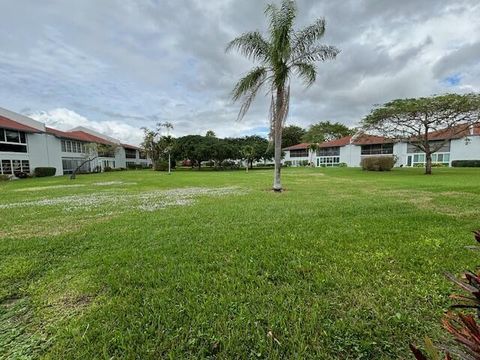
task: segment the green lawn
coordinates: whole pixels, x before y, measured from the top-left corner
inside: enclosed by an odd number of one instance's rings
[[[421,169],[398,169],[385,173],[363,172],[357,169],[287,169],[283,172],[284,194],[269,192],[273,175],[271,170],[220,172],[180,171],[170,175],[148,171],[132,171],[79,176],[74,182],[65,177],[32,179],[0,183],[0,358],[23,359],[42,357],[56,359],[127,358],[131,359],[188,358],[253,358],[378,359],[409,358],[408,342],[420,343],[426,333],[437,341],[445,337],[438,322],[448,305],[452,286],[442,277],[445,270],[457,273],[478,264],[478,256],[463,247],[474,243],[471,231],[480,228],[480,171],[476,169],[434,169],[434,176],[424,176]]]

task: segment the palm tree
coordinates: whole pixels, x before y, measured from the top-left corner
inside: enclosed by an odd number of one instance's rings
[[[269,36],[267,40],[257,31],[245,33],[230,42],[225,50],[229,51],[235,49],[248,58],[260,64],[243,77],[235,86],[232,93],[233,101],[243,100],[238,116],[239,120],[244,117],[260,88],[265,85],[271,98],[270,109],[270,136],[274,144],[275,169],[273,191],[282,191],[281,176],[282,131],[288,114],[290,97],[290,79],[292,75],[296,75],[302,79],[307,87],[312,85],[315,81],[317,72],[315,62],[334,59],[339,52],[338,48],[318,44],[325,31],[325,19],[319,19],[302,30],[296,31],[293,27],[297,11],[295,2],[290,0],[283,0],[280,7],[273,4],[267,5],[265,12],[269,22]]]

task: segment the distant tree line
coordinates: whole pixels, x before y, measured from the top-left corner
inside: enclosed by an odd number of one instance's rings
[[[343,124],[336,122],[335,123],[328,121],[323,121],[311,125],[306,129],[296,125],[286,126],[283,131],[282,140],[283,147],[287,147],[301,143],[314,143],[316,144],[340,138],[346,136],[352,135],[355,133],[355,129],[350,128]]]
[[[165,170],[168,165],[168,155],[170,155],[172,164],[181,161],[188,161],[189,166],[201,168],[202,164],[206,163],[217,168],[231,167],[238,165],[238,160],[243,160],[251,169],[254,162],[269,161],[274,157],[273,149],[268,140],[260,136],[256,135],[234,138],[218,138],[213,131],[209,130],[205,136],[199,135],[188,135],[176,138],[162,134],[162,126],[160,123],[156,130],[144,129],[145,134],[142,146],[153,163],[154,170]]]

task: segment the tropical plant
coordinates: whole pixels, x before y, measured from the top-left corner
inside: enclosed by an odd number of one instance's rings
[[[428,337],[425,340],[425,353],[411,343],[409,347],[417,360],[429,360],[452,359],[452,355],[463,360],[476,360],[480,359],[480,327],[474,315],[449,311],[444,318],[442,322],[444,327],[453,337],[457,343],[457,346],[443,346],[441,351],[436,348]],[[476,318],[480,318],[480,271],[476,273],[468,271],[459,279],[449,273],[446,274],[447,278],[455,284],[467,294],[454,294],[450,297],[460,302],[451,306],[452,309],[470,309],[475,310]],[[480,242],[480,230],[474,232],[475,241]],[[478,250],[478,247],[470,247],[471,249]]]
[[[336,58],[339,51],[336,47],[317,44],[325,32],[325,20],[320,18],[311,25],[297,32],[294,28],[294,23],[297,13],[297,8],[295,2],[290,0],[283,0],[280,6],[272,4],[267,5],[265,12],[269,22],[269,36],[266,40],[259,31],[248,32],[231,41],[226,48],[227,51],[235,49],[248,58],[260,64],[238,81],[233,90],[232,97],[234,101],[242,100],[242,104],[238,115],[239,119],[243,118],[262,86],[266,86],[271,99],[270,104],[270,137],[273,141],[275,163],[273,191],[282,191],[281,179],[282,131],[289,111],[290,95],[290,80],[292,75],[296,75],[302,79],[306,86],[310,86],[315,82],[317,73],[315,62]]]
[[[252,164],[255,156],[255,148],[251,145],[248,145],[244,146],[241,152],[242,152],[242,156],[245,160],[246,167],[246,171],[247,173],[251,162]]]

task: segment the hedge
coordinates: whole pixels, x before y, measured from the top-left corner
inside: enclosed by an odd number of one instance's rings
[[[452,167],[480,167],[480,160],[455,160],[453,161],[452,162]]]
[[[372,171],[389,171],[393,168],[395,161],[393,156],[371,156],[365,157],[361,160],[361,166],[363,170]]]
[[[43,177],[54,176],[56,173],[56,168],[54,167],[36,167],[34,170],[34,176],[37,177]]]

